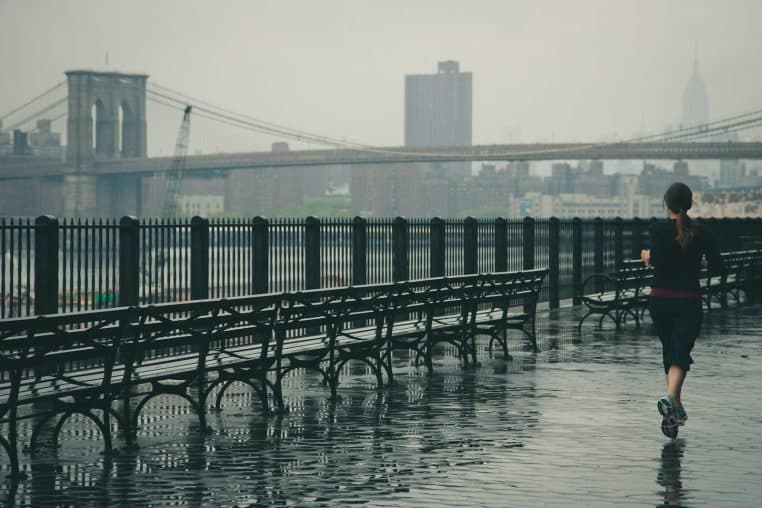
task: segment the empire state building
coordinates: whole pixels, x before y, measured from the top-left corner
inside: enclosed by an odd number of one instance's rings
[[[687,84],[682,97],[682,110],[681,123],[683,127],[692,127],[708,123],[708,98],[706,86],[704,81],[700,75],[698,61],[697,57],[694,61],[693,74]]]

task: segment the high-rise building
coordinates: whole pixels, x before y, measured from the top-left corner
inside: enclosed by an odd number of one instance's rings
[[[708,123],[708,97],[706,85],[700,74],[699,70],[698,57],[694,61],[693,73],[685,88],[682,99],[682,111],[681,122],[683,127],[691,127]]]
[[[707,124],[709,120],[708,107],[708,94],[705,82],[701,76],[699,69],[698,57],[696,56],[694,60],[692,75],[686,85],[682,97],[682,103],[680,123],[682,128],[689,128]],[[691,165],[695,173],[709,177],[710,176],[714,177],[717,173],[718,169],[718,165],[716,161],[697,161]],[[710,138],[699,138],[698,141],[710,141]]]
[[[405,75],[405,146],[415,147],[436,146],[467,146],[472,144],[472,74],[468,72],[460,72],[458,61],[443,61],[438,63],[438,73],[431,74]],[[431,171],[440,176],[465,176],[470,174],[470,163],[448,163],[430,166]]]
[[[720,173],[719,186],[723,188],[733,188],[746,186],[748,179],[746,175],[746,168],[744,162],[737,160],[720,160]]]
[[[4,156],[10,154],[12,150],[12,138],[9,132],[3,131],[3,123],[1,118],[0,120],[0,156]]]

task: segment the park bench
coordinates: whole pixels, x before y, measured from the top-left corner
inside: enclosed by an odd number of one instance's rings
[[[701,290],[707,310],[711,310],[713,301],[718,303],[722,309],[726,308],[728,303],[728,296],[732,297],[736,302],[740,302],[742,290],[749,297],[753,297],[759,293],[759,288],[762,281],[762,250],[746,250],[740,251],[725,252],[721,254],[726,270],[724,275],[717,275],[709,273],[705,268],[702,272],[702,277],[700,283]]]
[[[471,356],[466,335],[469,321],[473,313],[473,302],[479,281],[477,276],[470,275],[457,277],[425,279],[414,281],[398,286],[391,296],[391,303],[387,317],[387,327],[386,334],[389,351],[398,350],[409,350],[414,353],[416,366],[423,360],[431,373],[433,369],[432,352],[437,343],[447,342],[454,346],[467,364]]]
[[[302,368],[318,370],[334,397],[342,368],[350,359],[367,363],[381,387],[384,372],[392,382],[392,350],[402,347],[416,349],[431,370],[431,348],[440,341],[454,344],[465,363],[475,359],[474,334],[482,332],[499,341],[507,353],[505,330],[521,329],[535,347],[534,318],[537,300],[546,269],[522,272],[473,275],[393,283],[109,309],[104,310],[0,320],[0,423],[6,431],[0,433],[0,443],[10,458],[12,477],[19,476],[17,423],[21,418],[34,419],[29,449],[34,452],[44,433],[51,432],[49,442],[56,444],[63,425],[75,413],[92,420],[103,435],[105,465],[110,464],[113,451],[112,421],[130,445],[134,444],[141,411],[154,396],[175,395],[187,400],[198,416],[200,431],[206,431],[207,398],[217,388],[216,409],[230,384],[241,381],[253,387],[267,413],[270,399],[283,410],[282,382],[289,371]]]
[[[758,250],[762,249],[762,235],[740,235],[739,240],[740,246],[742,250]]]
[[[581,288],[581,300],[588,310],[578,323],[578,331],[581,331],[582,324],[589,316],[599,314],[600,316],[598,323],[599,328],[606,317],[610,318],[618,329],[627,316],[632,316],[638,326],[640,321],[640,314],[639,309],[643,306],[646,296],[645,289],[649,280],[650,269],[644,265],[641,260],[626,260],[612,273],[596,273],[589,276],[583,281]]]
[[[647,307],[653,271],[639,260],[627,260],[612,274],[593,274],[586,279],[582,286],[582,301],[589,310],[579,321],[577,330],[581,330],[582,322],[591,315],[600,313],[599,327],[607,316],[613,320],[617,328],[630,316],[639,324]],[[729,294],[739,303],[742,291],[749,297],[759,294],[762,281],[762,250],[729,251],[721,254],[726,270],[724,274],[713,274],[703,267],[699,281],[702,298],[708,310],[712,310],[712,302],[718,302],[722,308],[726,308]]]
[[[18,476],[18,451],[17,432],[18,410],[22,405],[31,407],[23,418],[43,420],[35,427],[30,444],[33,450],[40,430],[55,414],[61,417],[53,432],[55,441],[62,425],[72,414],[80,414],[92,420],[101,431],[106,451],[105,460],[110,461],[111,439],[110,410],[118,385],[115,367],[124,327],[124,313],[109,311],[91,311],[68,315],[15,318],[2,321],[0,336],[2,347],[0,354],[0,421],[6,425],[7,433],[0,436],[0,442],[10,458],[12,475]],[[99,418],[95,412],[103,413]]]
[[[485,334],[490,336],[489,348],[496,341],[501,345],[505,357],[509,358],[507,347],[507,330],[517,330],[523,333],[530,342],[533,350],[538,351],[536,336],[536,309],[540,292],[547,270],[543,269],[521,271],[511,277],[506,274],[497,274],[493,277],[484,279],[478,301],[479,307],[476,312],[472,337],[476,334]]]
[[[507,347],[507,330],[520,330],[531,343],[533,349],[537,350],[535,327],[536,307],[543,281],[547,273],[546,268],[517,272],[422,280],[405,284],[395,296],[389,314],[392,318],[387,334],[389,349],[407,349],[415,352],[416,364],[423,359],[429,371],[433,371],[432,350],[439,343],[449,343],[457,349],[465,364],[476,361],[475,336],[481,334],[490,336],[489,348],[496,341],[502,346],[505,357],[509,358]]]
[[[322,375],[323,382],[329,386],[332,397],[335,397],[342,367],[352,359],[366,363],[375,374],[379,387],[383,384],[383,371],[391,372],[391,365],[384,362],[384,328],[392,286],[388,284],[362,286],[294,292],[283,295],[279,318],[274,329],[276,339],[273,392],[276,401],[283,410],[282,385],[283,378],[291,371],[298,368],[315,370]]]

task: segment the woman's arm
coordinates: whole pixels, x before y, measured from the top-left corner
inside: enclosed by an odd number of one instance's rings
[[[643,242],[641,253],[641,259],[646,265],[651,266],[654,264],[654,252],[653,247],[655,235],[654,232],[654,225],[653,223],[648,226],[646,233],[646,236]]]
[[[650,249],[642,249],[640,255],[642,262],[647,266],[651,265],[650,264]]]
[[[706,266],[711,274],[722,275],[726,273],[726,268],[717,244],[710,230],[704,229],[706,239],[704,251],[704,256],[706,260]]]

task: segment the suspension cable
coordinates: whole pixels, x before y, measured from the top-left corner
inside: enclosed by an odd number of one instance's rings
[[[58,89],[60,87],[66,83],[66,80],[62,80],[52,87],[26,102],[5,114],[0,116],[0,120],[4,120],[8,117],[19,111],[20,111],[36,101]]]
[[[164,91],[182,99],[183,100],[178,102],[192,103],[204,106],[230,115],[234,115],[245,120],[267,127],[293,133],[302,136],[319,139],[330,139],[330,138],[298,129],[267,121],[220,106],[188,95],[157,83],[152,83],[149,85]],[[337,144],[349,146],[354,146],[371,147],[358,142],[333,139]]]
[[[619,142],[628,143],[654,141],[660,141],[707,137],[708,133],[719,132],[732,132],[753,128],[757,119],[739,124],[729,123],[735,120],[756,116],[762,119],[762,109],[752,111],[732,116],[703,124],[682,127],[673,131],[656,134],[635,137]],[[231,110],[188,95],[157,83],[151,83],[153,87],[163,90],[187,101],[194,101],[219,111],[246,119],[261,125],[278,129],[277,133],[282,135],[287,131],[291,133],[298,133],[299,139],[303,136],[318,140],[330,139],[333,144],[350,148],[367,149],[376,149],[373,146],[354,142],[341,141],[295,129],[255,118],[248,115],[238,113]],[[742,128],[727,129],[737,125],[748,125]],[[604,145],[609,143],[600,143],[592,146]],[[171,98],[179,103],[184,102]],[[579,145],[585,147],[590,145]]]
[[[447,158],[452,157],[442,153],[427,153],[415,150],[408,151],[379,148],[368,145],[323,136],[265,121],[224,108],[179,92],[159,84],[153,84],[154,88],[166,91],[149,90],[155,97],[151,100],[182,111],[188,102],[195,102],[198,116],[230,126],[266,134],[282,136],[306,142],[367,152],[428,157],[433,158]],[[537,155],[579,151],[616,144],[651,142],[665,142],[688,141],[705,138],[718,133],[732,133],[750,129],[762,125],[762,110],[755,110],[703,124],[684,127],[673,131],[636,137],[616,142],[579,144],[555,149],[544,148],[519,152],[509,152],[504,154],[507,158],[525,155]]]
[[[25,118],[10,125],[7,129],[11,130],[15,129],[44,114],[67,102],[67,98],[64,97],[31,114],[26,117]]]

